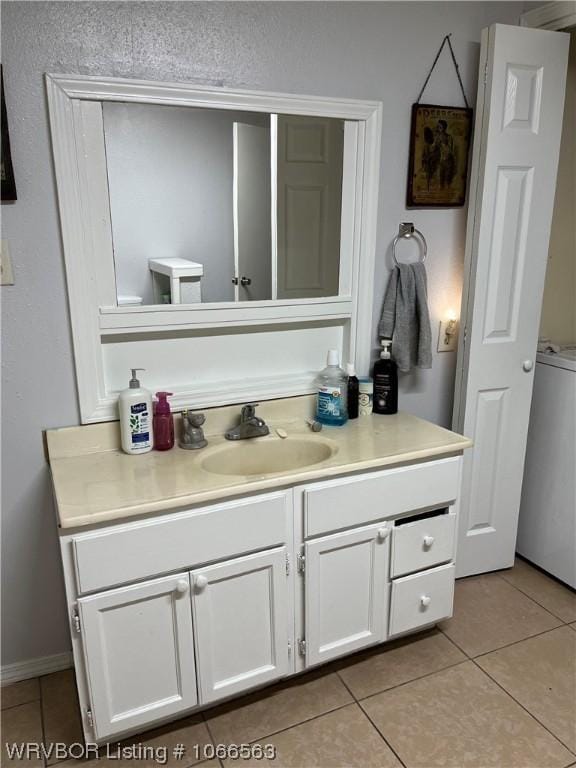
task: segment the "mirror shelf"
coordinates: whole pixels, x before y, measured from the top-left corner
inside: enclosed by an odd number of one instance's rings
[[[380,102],[263,92],[128,79],[47,74],[46,81],[66,271],[81,419],[83,423],[117,418],[116,401],[128,365],[147,367],[147,387],[175,391],[174,407],[197,407],[309,393],[313,386],[313,373],[321,366],[327,345],[339,348],[343,359],[354,360],[359,371],[367,371],[370,362],[373,280],[382,108]],[[272,137],[280,131],[279,116],[293,114],[295,122],[285,124],[297,128],[300,118],[344,120],[341,169],[341,217],[337,286],[313,297],[287,297],[244,300],[211,300],[191,304],[163,303],[119,306],[115,247],[110,189],[111,169],[107,166],[105,108],[115,102],[121,105],[142,105],[269,114]],[[197,261],[194,254],[171,252],[175,254]],[[228,360],[236,360],[237,370],[231,372]],[[272,182],[277,182],[277,171],[272,164]],[[272,216],[272,236],[277,225]]]

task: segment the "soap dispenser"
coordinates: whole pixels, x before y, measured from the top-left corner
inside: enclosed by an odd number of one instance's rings
[[[153,442],[152,405],[152,397],[150,392],[140,386],[140,382],[137,377],[137,372],[145,369],[131,369],[132,373],[128,388],[120,392],[119,399],[119,409],[122,449],[129,454],[139,454],[151,451]]]
[[[154,449],[160,451],[164,451],[173,448],[175,440],[174,433],[174,424],[173,415],[167,398],[173,394],[169,392],[157,392],[155,396],[159,399],[154,405],[153,431],[154,433]]]
[[[390,348],[392,341],[388,339],[384,339],[380,342],[383,348],[380,354],[380,358],[374,365],[373,380],[373,412],[379,414],[384,414],[389,415],[397,413],[398,407],[398,381],[397,366],[395,362],[391,359]]]

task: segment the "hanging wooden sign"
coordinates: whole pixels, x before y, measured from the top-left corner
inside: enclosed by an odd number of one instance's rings
[[[468,168],[468,158],[471,139],[473,110],[469,108],[450,40],[448,35],[444,39],[416,103],[412,107],[407,196],[407,207],[458,207],[464,205],[466,193]],[[448,43],[466,106],[465,108],[439,105],[419,104],[420,100],[444,46]]]

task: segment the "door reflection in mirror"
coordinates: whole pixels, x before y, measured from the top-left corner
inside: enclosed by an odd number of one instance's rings
[[[339,284],[344,120],[339,119],[106,101],[103,105],[104,128],[118,305],[201,303],[311,298],[337,296]]]

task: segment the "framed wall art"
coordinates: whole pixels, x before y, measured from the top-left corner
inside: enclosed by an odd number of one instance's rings
[[[7,115],[4,95],[3,76],[3,72],[0,65],[1,132],[1,154],[0,167],[1,189],[1,201],[15,201],[17,198],[15,180],[11,157]]]
[[[469,152],[472,124],[473,109],[422,104],[416,103],[412,109],[407,197],[407,207],[458,207],[464,205],[466,194]]]

